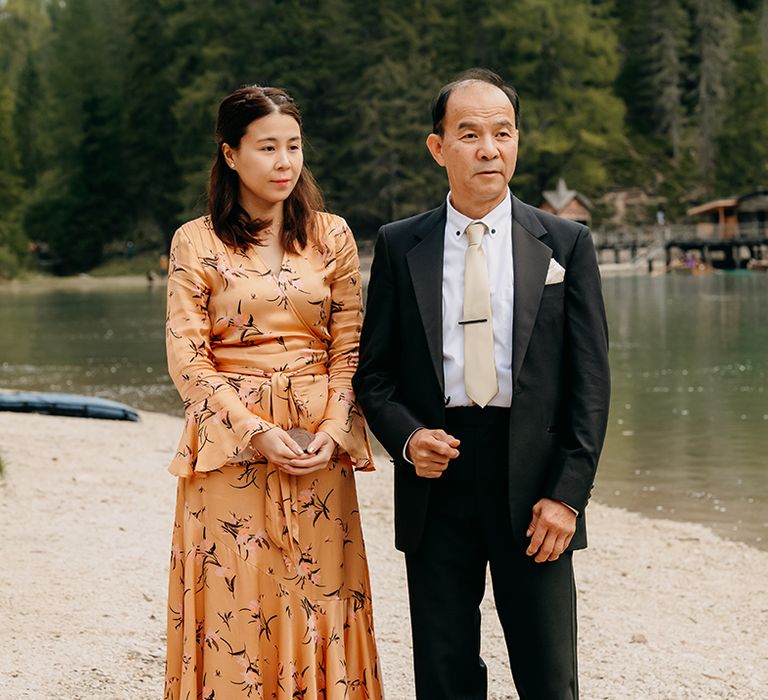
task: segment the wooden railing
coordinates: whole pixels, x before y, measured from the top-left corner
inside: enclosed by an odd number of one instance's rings
[[[651,245],[666,245],[671,242],[711,241],[713,243],[749,241],[758,241],[768,239],[768,224],[757,222],[750,222],[736,226],[731,235],[723,235],[716,230],[711,234],[705,233],[695,226],[683,224],[679,225],[646,226],[601,227],[591,231],[596,248],[614,248],[645,247]]]

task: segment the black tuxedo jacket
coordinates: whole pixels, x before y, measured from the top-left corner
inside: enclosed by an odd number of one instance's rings
[[[523,547],[532,507],[543,496],[561,501],[580,511],[570,549],[586,547],[585,508],[589,498],[606,429],[610,387],[607,329],[596,256],[588,228],[544,212],[513,198],[512,231],[514,282],[513,332],[509,342],[513,371],[513,396],[509,429],[509,503],[514,535]],[[376,241],[360,347],[360,363],[352,383],[371,429],[392,457],[395,471],[395,525],[397,549],[415,551],[423,530],[432,480],[420,477],[402,455],[407,438],[419,427],[442,428],[445,423],[442,332],[442,283],[446,204],[437,209],[381,227]],[[564,283],[544,285],[551,257],[566,269]]]

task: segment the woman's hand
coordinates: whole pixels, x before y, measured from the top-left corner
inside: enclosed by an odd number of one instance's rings
[[[291,460],[305,453],[300,447],[290,436],[286,431],[279,427],[275,426],[266,431],[257,434],[251,438],[251,445],[258,453],[269,461],[281,468]]]
[[[333,438],[327,433],[320,430],[315,436],[311,443],[306,447],[306,453],[290,460],[287,463],[279,464],[278,467],[287,473],[298,476],[304,475],[327,468],[329,464],[337,445]]]

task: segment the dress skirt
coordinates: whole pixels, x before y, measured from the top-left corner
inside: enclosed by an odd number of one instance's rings
[[[354,474],[347,459],[338,459],[329,470],[298,478],[298,542],[288,554],[270,540],[263,503],[278,475],[262,462],[251,462],[179,480],[172,544],[168,621],[168,661],[165,700],[232,700],[239,698],[290,700],[365,700],[383,698],[374,640],[369,578],[357,505]]]

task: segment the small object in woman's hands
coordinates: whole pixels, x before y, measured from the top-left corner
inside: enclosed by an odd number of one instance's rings
[[[316,435],[302,428],[292,428],[287,431],[288,435],[295,441],[304,452],[314,439]]]

